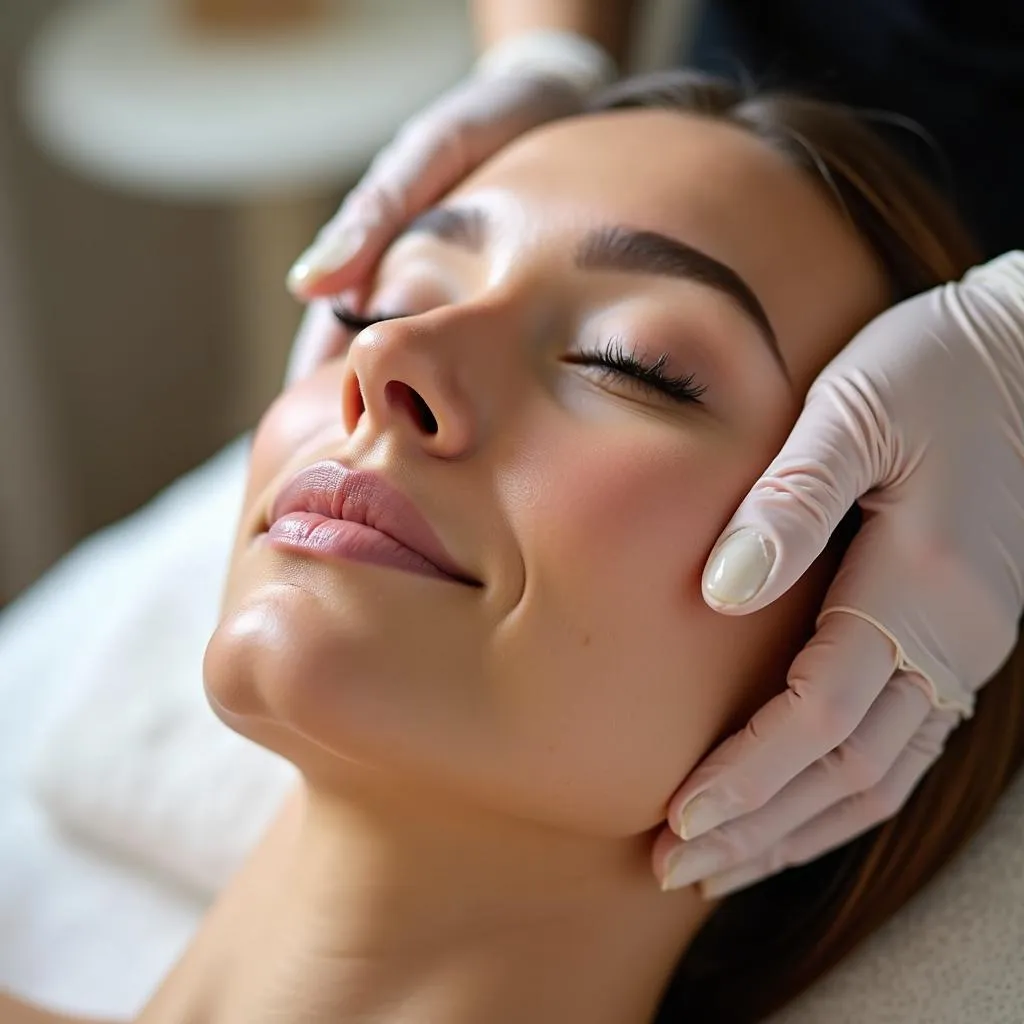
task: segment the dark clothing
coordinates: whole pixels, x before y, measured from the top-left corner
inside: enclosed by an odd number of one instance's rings
[[[686,64],[764,87],[790,86],[808,94],[874,110],[898,113],[922,126],[935,142],[933,147],[907,129],[871,123],[954,201],[988,256],[1024,246],[1024,0],[705,0]]]

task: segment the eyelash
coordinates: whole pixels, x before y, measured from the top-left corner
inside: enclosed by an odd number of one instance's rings
[[[706,390],[706,385],[696,384],[693,373],[679,376],[667,374],[664,369],[669,357],[665,352],[652,362],[645,361],[634,353],[625,350],[621,339],[615,337],[608,345],[607,349],[575,354],[569,360],[575,364],[595,367],[610,375],[618,375],[630,377],[646,388],[662,393],[676,402],[702,404],[701,397]]]
[[[706,385],[696,384],[693,373],[679,376],[667,374],[664,368],[668,360],[668,355],[664,353],[652,362],[646,362],[634,353],[626,351],[620,338],[614,338],[606,349],[579,353],[572,356],[569,361],[577,365],[594,367],[611,376],[625,376],[633,379],[642,386],[665,395],[675,402],[701,404],[701,397],[706,390]],[[348,331],[358,332],[384,320],[398,317],[362,317],[339,305],[333,305],[332,310],[337,321]]]
[[[364,317],[356,314],[342,305],[336,303],[332,305],[333,315],[342,327],[351,332],[357,333],[370,327],[384,320],[397,318],[384,316],[370,317]]]

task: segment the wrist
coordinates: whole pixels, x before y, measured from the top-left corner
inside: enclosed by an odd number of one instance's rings
[[[1024,250],[1016,249],[1002,254],[972,268],[965,276],[965,280],[982,278],[987,286],[991,286],[1000,293],[1005,294],[1012,304],[1020,308],[1024,318]]]
[[[1024,417],[1024,250],[1009,251],[971,269],[962,279],[960,287],[966,286],[979,297],[966,308],[966,321],[972,325],[979,340],[976,346],[985,351],[990,365],[999,373],[1004,394],[1011,402],[1019,419]]]
[[[486,50],[476,62],[476,72],[487,77],[512,74],[550,74],[566,81],[584,97],[615,80],[618,74],[616,62],[602,46],[579,34],[569,31],[542,29],[514,35]]]

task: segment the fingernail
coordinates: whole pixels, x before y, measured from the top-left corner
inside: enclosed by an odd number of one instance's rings
[[[702,881],[699,887],[701,895],[705,900],[711,900],[718,899],[744,888],[752,882],[736,877],[727,872],[720,875],[711,877]]]
[[[299,256],[289,271],[287,277],[287,287],[294,292],[306,287],[345,264],[362,246],[366,237],[365,231],[355,230],[321,239],[316,241]]]
[[[775,560],[775,546],[758,531],[748,528],[744,528],[731,535],[719,548],[705,572],[704,589],[714,599],[724,604],[742,604],[756,596],[767,579]]]
[[[674,854],[661,885],[661,891],[667,891],[691,885],[723,869],[721,852],[713,848],[693,849],[684,846]]]
[[[691,799],[681,810],[677,833],[683,840],[690,840],[717,827],[728,819],[727,810],[718,799],[708,792],[703,792]]]
[[[763,880],[775,872],[766,864],[755,861],[711,875],[700,882],[700,890],[703,897],[707,900],[720,898],[749,887]]]

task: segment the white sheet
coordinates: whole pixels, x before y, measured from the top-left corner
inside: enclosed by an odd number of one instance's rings
[[[0,616],[0,985],[54,1007],[125,1019],[136,1013],[188,942],[205,910],[203,899],[59,832],[29,793],[25,776],[40,740],[71,699],[82,658],[105,632],[115,612],[151,566],[139,550],[149,546],[150,513],[164,500],[176,502],[183,489],[181,481],[151,507],[85,541]],[[248,441],[243,437],[205,468],[216,476],[244,463]]]
[[[30,764],[30,784],[48,813],[62,826],[162,874],[210,899],[221,889],[263,833],[298,775],[291,764],[225,727],[211,710],[203,692],[202,665],[205,648],[218,620],[220,596],[244,491],[248,453],[238,445],[188,476],[137,515],[145,529],[123,544],[122,552],[134,548],[132,578],[121,583],[116,599],[106,607],[103,622],[69,668],[68,696],[43,732]]]
[[[109,644],[116,623],[131,621],[128,605],[141,599],[140,583],[162,556],[151,535],[168,536],[160,517],[183,498],[193,513],[219,488],[223,498],[244,471],[244,441],[239,441],[141,513],[86,543],[52,572],[0,620],[0,982],[25,995],[73,1011],[126,1017],[136,1012],[190,938],[204,910],[202,901],[158,878],[88,850],[53,831],[43,813],[26,795],[24,774],[31,754],[84,694],[68,693],[81,677],[81,664]],[[812,991],[772,1019],[775,1024],[1020,1024],[1024,1021],[1024,779],[1020,777],[976,841],[929,888]],[[194,850],[222,842],[230,852],[221,868],[241,852],[230,836],[210,834]],[[123,736],[139,760],[147,753],[146,744]],[[148,729],[154,723],[142,715],[130,720]],[[123,847],[142,857],[147,844]],[[188,829],[190,807],[184,804],[182,821]],[[256,762],[235,761],[241,773]],[[149,675],[168,684],[174,674]],[[145,648],[138,649],[136,667],[143,665]],[[156,820],[166,833],[170,822],[158,815]],[[153,595],[157,608],[170,594]],[[185,707],[156,701],[153,707]]]
[[[65,697],[61,667],[69,651],[55,649],[50,635],[33,631],[32,615],[41,611],[24,606],[3,623],[4,634],[0,642],[0,838],[0,986],[59,1009],[127,1019],[137,1011],[189,941],[204,911],[203,904],[103,855],[98,855],[55,831],[41,809],[30,800],[20,778],[27,752],[31,749],[39,721]],[[62,573],[52,579],[59,589]]]

